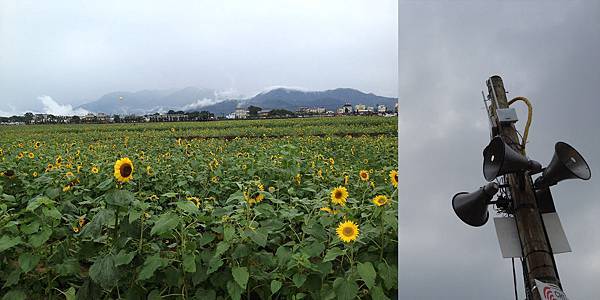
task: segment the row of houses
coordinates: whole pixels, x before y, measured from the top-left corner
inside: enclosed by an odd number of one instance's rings
[[[296,116],[300,116],[321,115],[325,116],[344,115],[383,115],[396,114],[398,110],[397,102],[395,105],[394,110],[391,110],[385,105],[368,106],[364,104],[358,104],[354,106],[347,102],[346,104],[338,108],[334,111],[328,110],[324,107],[300,107],[295,113]],[[234,112],[227,115],[226,118],[231,119],[245,119],[251,116],[248,108],[238,107]],[[269,117],[271,110],[262,110],[257,113],[256,117],[260,118]]]

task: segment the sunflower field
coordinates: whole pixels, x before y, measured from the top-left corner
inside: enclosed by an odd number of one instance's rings
[[[0,127],[0,298],[5,299],[368,299],[388,299],[397,294],[397,201],[397,118],[371,117],[337,117],[284,120],[253,120],[182,123],[10,126]]]

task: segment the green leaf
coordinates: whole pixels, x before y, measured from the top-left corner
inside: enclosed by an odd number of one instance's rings
[[[21,225],[20,229],[23,234],[29,235],[35,233],[39,230],[40,224],[38,221],[32,221],[31,223],[27,224]]]
[[[35,248],[39,247],[45,243],[50,237],[52,234],[52,230],[49,228],[44,228],[43,230],[38,233],[30,236],[29,240],[29,244],[31,244],[31,246]]]
[[[10,237],[6,235],[2,235],[4,236],[0,237],[0,252],[2,252],[8,249],[21,243],[22,242],[20,237]]]
[[[371,262],[360,263],[360,261],[357,266],[357,270],[362,279],[365,283],[369,289],[372,289],[375,284],[376,274],[376,272]]]
[[[356,298],[358,291],[358,285],[352,280],[350,281],[345,278],[337,277],[333,284],[333,288],[337,297],[337,299],[342,300],[352,300]]]
[[[133,251],[129,253],[126,253],[125,250],[120,250],[118,254],[114,257],[114,262],[115,266],[126,265],[128,265],[136,255],[136,251]]]
[[[208,275],[209,275],[214,272],[220,267],[223,265],[223,260],[217,257],[214,257],[210,259],[209,263],[209,267],[206,273]]]
[[[114,224],[114,211],[110,209],[101,209],[96,213],[92,219],[88,224],[84,226],[80,234],[81,237],[89,237],[96,238],[100,236],[101,234],[102,227],[110,224]]]
[[[89,270],[89,274],[91,279],[106,289],[109,289],[115,286],[118,280],[118,271],[115,265],[114,259],[112,255],[107,255],[97,259],[94,263]]]
[[[64,293],[66,300],[76,300],[76,292],[74,287],[71,287]]]
[[[199,212],[199,210],[193,202],[189,200],[183,200],[185,201],[180,201],[176,202],[176,207],[184,212],[191,214],[195,214]]]
[[[56,272],[60,275],[65,276],[69,275],[78,274],[80,271],[80,265],[77,259],[67,259],[61,264],[56,265]]]
[[[389,266],[386,263],[383,262],[379,263],[377,268],[379,277],[383,279],[384,285],[386,289],[390,289],[394,288],[397,284],[397,269],[393,268]]]
[[[2,300],[26,300],[26,293],[20,290],[12,290],[8,292],[3,296]]]
[[[307,278],[306,275],[298,273],[295,273],[292,278],[292,280],[295,286],[299,288],[303,285]]]
[[[233,267],[231,271],[234,279],[240,286],[241,288],[245,290],[249,277],[249,275],[247,267]]]
[[[224,236],[224,240],[226,241],[230,241],[235,237],[236,231],[234,227],[232,226],[225,226],[224,229],[224,233],[223,231]]]
[[[134,222],[139,219],[140,219],[141,215],[142,215],[142,211],[140,210],[132,209],[129,214],[129,218],[128,220],[130,224]]]
[[[230,245],[229,243],[225,241],[222,241],[218,243],[216,248],[215,250],[214,257],[218,257],[224,253],[229,249]]]
[[[199,247],[202,247],[209,243],[213,241],[215,237],[215,235],[211,233],[206,233],[202,235],[202,236],[197,242]]]
[[[196,271],[196,267],[195,256],[193,253],[187,253],[183,255],[183,260],[182,265],[183,263],[183,268],[184,272],[193,273],[197,272]]]
[[[159,254],[154,254],[156,255],[150,256],[145,260],[145,261],[140,272],[139,273],[138,279],[140,280],[144,280],[148,279],[152,277],[157,269],[164,267],[168,264],[168,260],[166,259],[161,258]]]
[[[252,241],[258,245],[264,248],[267,242],[267,233],[262,232],[262,231],[257,229],[257,230],[249,232],[249,236]]]
[[[176,197],[177,195],[177,193],[173,192],[167,192],[169,193],[162,194],[161,197],[172,198]]]
[[[319,256],[321,253],[325,248],[324,244],[319,242],[315,242],[311,244],[303,249],[306,254],[310,257],[312,257]]]
[[[323,262],[331,261],[335,259],[339,256],[345,254],[345,250],[343,250],[337,247],[335,247],[333,248],[328,250],[323,260]]]
[[[20,269],[15,269],[10,273],[6,279],[6,281],[2,288],[4,288],[17,284],[20,279],[21,271]]]
[[[39,263],[40,257],[36,255],[27,252],[21,254],[18,259],[20,267],[24,274],[32,270]]]
[[[179,225],[179,221],[180,221],[179,217],[173,213],[169,212],[164,214],[160,216],[151,230],[151,235],[160,235],[164,233],[168,232],[172,230],[177,226]]]
[[[239,285],[232,281],[228,281],[230,282],[227,282],[227,290],[230,297],[234,300],[240,300],[242,292],[244,291]]]
[[[273,280],[270,285],[271,289],[271,291],[272,295],[276,293],[281,289],[282,285],[282,283],[281,282],[277,280]]]
[[[379,286],[375,286],[374,288],[370,289],[370,294],[372,299],[376,299],[389,300],[390,298],[386,296],[383,289]]]
[[[134,197],[133,193],[127,190],[114,190],[106,194],[106,203],[112,205],[122,207],[127,207],[134,201]]]
[[[43,204],[44,205],[49,205],[55,203],[55,201],[54,201],[49,198],[45,196],[39,196],[35,198],[31,200],[30,200],[26,208],[26,211],[33,211]]]
[[[57,208],[53,207],[44,207],[42,210],[42,214],[47,217],[52,218],[56,220],[59,220],[61,217],[62,216],[60,212]]]
[[[111,178],[109,178],[99,184],[96,188],[98,190],[104,191],[111,187],[113,182],[113,179]]]

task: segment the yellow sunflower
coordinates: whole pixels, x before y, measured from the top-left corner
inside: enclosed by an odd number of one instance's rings
[[[31,160],[32,159],[35,157],[34,153],[30,152],[29,151],[28,156]]]
[[[91,173],[96,174],[100,171],[99,170],[97,166],[92,166],[91,171],[90,169]]]
[[[38,175],[38,173],[37,172],[33,172],[32,175],[33,177],[37,177]]]
[[[188,196],[186,199],[193,202],[196,206],[197,207],[199,208],[200,204],[200,199],[197,197],[192,196]]]
[[[333,214],[334,212],[331,208],[327,207],[322,207],[321,206],[320,211],[324,211],[330,213],[328,214]]]
[[[382,206],[388,203],[389,201],[389,199],[384,195],[378,195],[372,199],[372,201],[375,205],[380,206]]]
[[[361,170],[359,173],[360,178],[364,181],[368,181],[369,179],[369,175],[368,171],[364,170]]]
[[[149,166],[146,166],[146,172],[148,176],[152,176],[153,175],[153,171],[151,166],[147,165]]]
[[[357,225],[353,222],[351,221],[346,221],[344,222],[339,224],[339,225],[336,230],[336,232],[338,236],[343,242],[348,243],[352,241],[356,240],[359,234],[359,229]]]
[[[338,204],[342,206],[345,206],[346,200],[348,196],[348,192],[346,188],[341,186],[338,187],[332,190],[331,195],[331,200],[334,204]]]
[[[344,185],[348,185],[349,180],[349,176],[347,175],[345,175],[344,178]]]
[[[38,149],[40,146],[40,142],[38,141],[39,142],[35,142],[34,147],[34,149]]]
[[[25,155],[21,152],[19,152],[17,156],[18,159],[22,159],[24,156]]]
[[[396,170],[392,170],[391,172],[390,170],[389,176],[394,187],[397,187],[398,183],[398,172]]]
[[[123,183],[127,182],[133,178],[134,167],[133,164],[129,158],[125,157],[116,161],[114,165],[114,176],[119,182]]]

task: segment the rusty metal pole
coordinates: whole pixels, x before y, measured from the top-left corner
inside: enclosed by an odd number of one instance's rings
[[[521,245],[524,262],[524,267],[526,275],[525,282],[528,298],[540,300],[539,292],[533,290],[535,283],[534,279],[561,286],[560,281],[555,271],[556,269],[551,251],[545,233],[541,217],[537,205],[530,177],[523,173],[505,174],[505,179],[510,187],[509,191],[512,199],[512,209],[516,222]],[[525,151],[520,144],[514,124],[501,124],[498,119],[496,109],[501,108],[508,108],[508,101],[501,76],[492,76],[486,82],[491,102],[489,109],[489,117],[492,124],[497,128],[491,135],[501,135],[510,147],[524,155]]]

